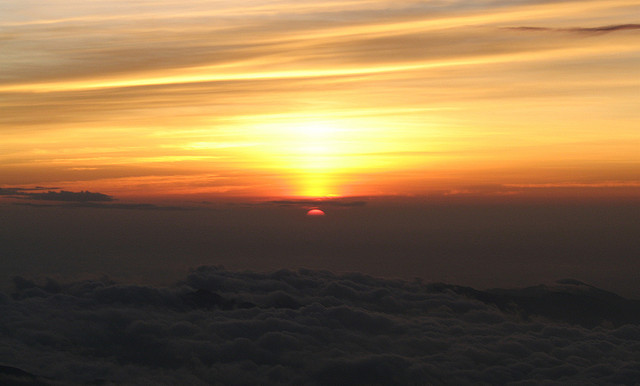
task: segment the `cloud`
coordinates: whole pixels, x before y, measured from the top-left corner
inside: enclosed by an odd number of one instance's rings
[[[44,190],[54,190],[60,188],[54,187],[45,187],[35,186],[37,187],[24,188],[20,187],[16,187],[0,188],[0,196],[8,196],[23,195],[27,192],[39,191]]]
[[[41,284],[17,277],[11,296],[0,294],[0,382],[10,377],[39,381],[43,384],[131,383],[136,384],[387,384],[538,384],[548,382],[567,384],[633,384],[640,375],[640,326],[635,319],[624,320],[602,306],[610,301],[631,315],[637,315],[640,304],[573,280],[565,280],[551,286],[512,290],[478,291],[467,287],[375,278],[357,273],[338,275],[325,271],[230,272],[220,267],[199,267],[175,285],[167,288],[117,284],[107,279],[61,284],[51,280]],[[584,307],[582,313],[596,315],[600,324],[569,320],[542,307],[526,309],[532,303],[565,308],[576,301]]]
[[[86,191],[77,192],[73,192],[61,190],[61,192],[49,191],[45,193],[24,193],[28,198],[36,200],[58,201],[73,202],[83,202],[106,201],[113,201],[112,197],[105,194]]]
[[[35,200],[74,202],[97,202],[114,201],[113,197],[102,193],[92,192],[88,191],[74,192],[62,190],[58,192],[52,190],[48,190],[53,188],[36,187],[32,188],[9,187],[11,188],[0,188],[0,196],[9,196],[15,198],[21,198]],[[39,191],[41,190],[47,190],[49,191],[42,193],[32,191]]]
[[[283,206],[301,206],[305,207],[310,206],[317,206],[321,205],[325,206],[348,207],[355,207],[364,206],[368,203],[363,200],[359,200],[352,198],[331,198],[327,199],[314,199],[278,200],[269,201],[266,203],[273,204]]]
[[[21,194],[21,189],[19,188],[0,188],[0,196],[13,196]]]
[[[511,27],[507,27],[504,29],[527,31],[539,31],[562,32],[596,33],[604,33],[620,31],[627,30],[635,30],[640,29],[640,24],[621,24],[619,25],[611,25],[596,27],[585,27],[563,28],[555,28],[539,27],[527,26]]]
[[[568,198],[575,200],[595,200],[606,197],[610,200],[614,198],[636,201],[640,190],[640,185],[638,181],[605,181],[601,182],[565,182],[530,184],[488,184],[464,186],[455,189],[445,190],[438,192],[434,192],[434,196],[456,197],[460,198],[469,197],[477,198],[481,197],[506,199],[508,197],[512,199],[524,198],[533,199],[543,199],[547,197],[555,197],[555,199]]]
[[[179,211],[186,210],[190,210],[193,208],[176,206],[164,206],[146,203],[114,203],[108,204],[92,202],[79,202],[81,203],[61,204],[47,204],[25,203],[14,203],[14,205],[37,207],[54,207],[77,208],[86,208],[109,209],[138,210],[168,210],[170,211],[175,210]]]
[[[50,190],[56,188],[37,187],[33,188],[11,187],[6,188],[0,188],[0,197],[3,196],[25,200],[48,201],[51,203],[42,204],[33,202],[13,202],[13,205],[36,207],[54,207],[77,208],[115,209],[132,210],[190,210],[194,208],[182,206],[165,206],[147,203],[114,203],[115,199],[111,196],[101,193],[86,191],[74,192],[62,190],[58,192]],[[47,190],[47,192],[40,193],[41,190]]]

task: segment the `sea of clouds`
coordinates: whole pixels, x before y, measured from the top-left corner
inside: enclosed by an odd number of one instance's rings
[[[635,384],[640,381],[640,304],[572,280],[521,290],[476,291],[468,287],[378,278],[356,273],[339,275],[325,271],[305,270],[265,273],[228,271],[221,267],[199,267],[173,287],[121,285],[107,279],[63,284],[50,280],[40,284],[16,277],[13,292],[0,295],[0,383],[7,385],[111,384],[136,385],[446,385]]]

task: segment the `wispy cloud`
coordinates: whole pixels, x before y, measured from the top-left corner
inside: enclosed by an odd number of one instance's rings
[[[640,24],[623,24],[619,25],[611,25],[595,27],[583,27],[561,28],[537,27],[530,26],[510,27],[505,27],[505,29],[527,31],[538,31],[561,32],[595,33],[606,33],[619,31],[632,30],[636,30],[640,29]]]

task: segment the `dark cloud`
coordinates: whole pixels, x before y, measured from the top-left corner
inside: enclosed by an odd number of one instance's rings
[[[451,198],[482,198],[504,200],[509,198],[513,200],[524,199],[539,199],[545,197],[554,197],[557,199],[568,198],[574,201],[579,200],[599,199],[605,197],[609,200],[615,197],[622,199],[626,197],[634,201],[640,191],[638,185],[633,182],[628,183],[594,184],[585,183],[533,184],[488,184],[463,186],[453,189],[432,192],[432,199],[439,196]]]
[[[318,206],[322,205],[324,206],[347,207],[353,207],[364,206],[368,203],[363,200],[359,200],[352,198],[336,198],[334,199],[316,199],[310,200],[306,199],[292,200],[279,200],[269,201],[266,203],[273,204],[284,206],[301,206],[305,207],[310,206]]]
[[[29,188],[12,187],[8,188],[0,188],[0,196],[11,196],[9,197],[37,200],[53,201],[76,202],[98,202],[111,201],[115,200],[111,196],[101,193],[86,191],[74,192],[62,190],[58,191],[50,190],[56,188],[49,188],[41,187]],[[46,192],[36,192],[42,190],[49,190]]]
[[[52,207],[75,208],[86,208],[109,209],[140,210],[162,210],[177,211],[190,210],[193,208],[176,206],[164,206],[146,203],[111,203],[109,204],[93,202],[79,202],[81,203],[59,204],[47,204],[25,203],[14,203],[14,205],[36,207]]]
[[[112,197],[105,194],[86,191],[77,192],[73,192],[61,190],[60,192],[50,191],[43,193],[25,193],[25,196],[30,199],[39,200],[55,201],[76,202],[82,202],[113,201]]]
[[[56,203],[41,204],[30,202],[14,202],[13,205],[35,207],[53,207],[76,208],[118,209],[131,210],[189,210],[192,208],[179,206],[164,206],[147,203],[114,203],[115,199],[111,196],[101,193],[86,191],[74,192],[62,190],[57,192],[45,187],[24,188],[20,187],[11,187],[7,188],[0,188],[0,196],[4,196],[24,200],[49,201]],[[37,192],[42,190],[48,190],[45,192]]]
[[[624,24],[622,25],[613,25],[605,26],[590,28],[575,28],[571,30],[579,32],[610,32],[624,30],[635,30],[640,29],[640,24]]]
[[[424,384],[444,385],[475,384],[634,384],[640,376],[640,324],[635,320],[622,320],[615,312],[586,306],[590,303],[612,302],[631,315],[637,315],[640,304],[576,281],[565,280],[551,286],[512,290],[478,291],[468,287],[375,278],[357,273],[338,275],[325,271],[306,270],[265,273],[227,271],[220,267],[200,267],[170,288],[117,284],[107,279],[60,284],[50,279],[42,284],[16,277],[12,296],[0,294],[0,381],[46,384],[220,384],[391,385]],[[568,320],[544,308],[529,308],[532,299],[573,312],[572,303],[579,304],[585,316],[591,312],[602,322],[598,325]]]
[[[18,195],[21,193],[21,189],[19,188],[0,188],[0,196],[11,196]]]
[[[596,33],[605,33],[626,30],[635,30],[640,29],[640,24],[623,24],[619,25],[612,25],[596,27],[586,27],[564,28],[558,28],[536,27],[530,26],[508,27],[506,29],[514,30],[531,31],[539,31],[562,32]]]
[[[72,206],[77,207],[95,208],[104,209],[108,209],[149,210],[191,210],[187,207],[173,206],[165,206],[146,203],[114,203],[110,204],[94,203],[83,203],[81,204],[75,204]]]
[[[56,190],[60,188],[54,187],[43,187],[37,186],[35,187],[24,188],[22,187],[16,187],[0,188],[0,196],[8,196],[23,195],[29,192],[47,190]]]

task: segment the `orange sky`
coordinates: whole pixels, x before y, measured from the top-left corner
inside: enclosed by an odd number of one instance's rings
[[[636,0],[577,1],[307,1],[116,1],[24,0],[0,5],[0,187],[46,186],[69,190],[92,190],[122,198],[157,197],[409,195],[433,194],[454,195],[566,194],[640,195],[640,9]]]

